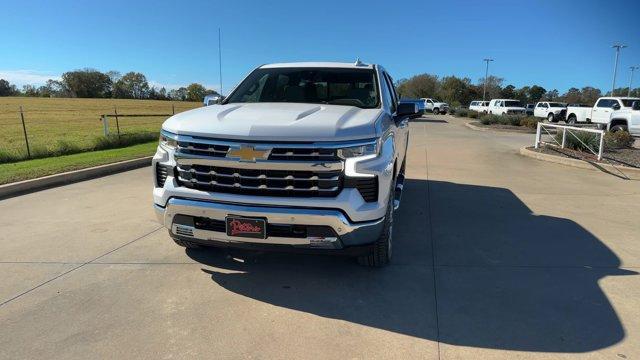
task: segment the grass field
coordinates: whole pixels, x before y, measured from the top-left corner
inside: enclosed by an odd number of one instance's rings
[[[135,145],[123,148],[88,152],[48,158],[29,160],[12,163],[0,164],[0,184],[4,184],[24,180],[80,169],[121,161],[154,155],[157,145],[157,140],[153,142]]]
[[[41,157],[69,148],[91,149],[95,144],[97,138],[103,135],[103,125],[100,119],[101,114],[113,114],[116,107],[118,114],[172,114],[172,104],[176,113],[202,106],[199,102],[178,102],[147,100],[107,99],[73,99],[51,98],[9,97],[0,97],[0,159],[4,153],[6,159],[26,158],[26,150],[19,109],[23,107],[26,126],[31,152]],[[120,130],[122,134],[145,133],[158,133],[161,125],[167,116],[156,116],[125,118],[119,118]],[[110,133],[116,133],[115,119],[109,118]]]

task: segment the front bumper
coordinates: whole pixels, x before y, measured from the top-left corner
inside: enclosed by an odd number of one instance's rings
[[[370,244],[378,238],[384,225],[384,218],[363,222],[351,222],[339,210],[323,209],[291,208],[262,206],[194,200],[189,199],[171,198],[164,207],[153,205],[159,222],[165,226],[174,237],[201,243],[226,243],[231,246],[245,244],[286,245],[297,248],[342,249]],[[208,229],[197,228],[191,219],[199,217],[220,221],[224,221],[229,213],[238,216],[264,218],[268,224],[329,227],[334,230],[335,236],[316,236],[296,237],[268,236],[264,239],[246,238],[226,235],[226,231],[215,231]]]

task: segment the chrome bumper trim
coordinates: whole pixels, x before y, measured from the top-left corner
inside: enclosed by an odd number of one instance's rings
[[[244,242],[268,244],[285,244],[289,245],[322,246],[330,242],[334,246],[348,246],[361,245],[374,242],[382,230],[384,218],[360,223],[351,223],[340,211],[328,209],[317,209],[270,207],[212,202],[173,198],[168,201],[166,208],[154,205],[158,220],[175,235],[184,236],[183,229],[177,229],[174,223],[174,216],[183,215],[209,218],[223,221],[228,214],[250,217],[261,217],[266,218],[268,223],[280,224],[330,226],[338,234],[338,238],[301,238],[269,237],[265,239],[258,239],[235,237],[229,236],[224,233],[192,228],[193,238],[201,240],[210,240],[232,242]],[[176,231],[183,233],[177,235]]]

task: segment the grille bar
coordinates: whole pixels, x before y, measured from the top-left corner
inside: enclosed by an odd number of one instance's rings
[[[330,172],[290,171],[232,168],[198,165],[177,165],[178,182],[184,186],[206,191],[272,196],[303,196],[307,197],[326,196],[336,196],[343,187],[342,172]]]

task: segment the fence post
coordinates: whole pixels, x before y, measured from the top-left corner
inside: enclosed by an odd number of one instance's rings
[[[603,151],[604,143],[604,131],[601,131],[600,134],[599,150],[598,155],[598,159],[599,161],[602,160]]]
[[[26,146],[28,158],[31,158],[30,149],[28,139],[25,122],[24,118],[23,109],[21,105],[20,107],[20,113],[23,130]]]
[[[114,106],[114,112],[116,121],[117,131],[118,139],[120,139],[119,121],[118,117],[117,108],[118,107]]]
[[[539,147],[539,144],[541,136],[541,122],[538,122],[537,125],[536,136],[535,140],[535,144],[534,144],[536,149],[540,148]]]
[[[561,148],[565,148],[566,140],[566,130],[568,129],[564,128],[563,127],[563,132]]]
[[[109,133],[109,128],[108,124],[107,115],[102,115],[102,119],[104,131],[104,136],[107,137],[108,137]]]
[[[172,102],[172,115],[175,115],[175,106]]]

